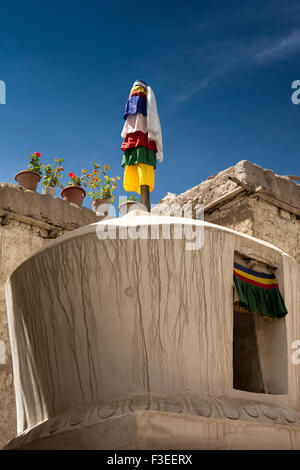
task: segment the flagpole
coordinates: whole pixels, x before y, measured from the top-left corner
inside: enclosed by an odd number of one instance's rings
[[[121,148],[124,152],[122,162],[124,173],[123,188],[128,192],[132,191],[140,194],[140,202],[149,213],[151,212],[150,199],[150,191],[154,190],[155,171],[157,159],[161,162],[163,159],[163,153],[161,129],[156,104],[155,96],[151,87],[141,80],[136,80],[133,84],[125,106],[125,112],[123,115],[125,122],[121,134],[123,141]]]
[[[150,207],[150,197],[149,186],[147,185],[141,185],[140,188],[140,192],[141,204],[145,206],[146,207],[148,212],[151,212]]]

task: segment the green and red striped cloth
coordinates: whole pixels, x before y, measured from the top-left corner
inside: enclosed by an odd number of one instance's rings
[[[284,300],[279,290],[278,281],[274,274],[269,274],[258,272],[234,263],[234,281],[240,300],[240,305],[245,308],[250,312],[258,311],[263,316],[279,318],[285,316],[288,312],[285,305]]]

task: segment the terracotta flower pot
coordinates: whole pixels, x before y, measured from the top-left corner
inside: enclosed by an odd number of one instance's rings
[[[65,200],[69,202],[73,203],[81,207],[85,196],[86,196],[86,192],[85,191],[82,187],[74,185],[70,185],[63,188],[61,192],[61,197]]]
[[[94,212],[98,214],[96,215],[106,216],[108,215],[109,207],[110,202],[111,202],[109,198],[105,198],[107,199],[97,199],[92,201],[92,207]],[[104,205],[106,205],[106,207],[100,207]]]
[[[17,181],[18,185],[24,188],[29,190],[36,191],[37,187],[38,184],[41,178],[39,174],[31,170],[25,170],[18,172],[15,176],[15,180]]]

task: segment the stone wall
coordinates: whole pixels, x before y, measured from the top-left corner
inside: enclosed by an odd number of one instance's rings
[[[152,212],[164,214],[174,206],[184,207],[191,203],[194,207],[198,204],[204,204],[204,217],[206,221],[227,227],[269,242],[286,252],[293,257],[300,263],[300,185],[292,181],[289,177],[276,175],[273,171],[264,169],[259,166],[245,160],[209,178],[197,186],[175,197],[165,197]]]
[[[246,194],[226,205],[207,214],[205,220],[219,225],[223,225],[241,232],[269,242],[273,244],[289,254],[300,263],[300,217],[287,210],[282,209],[274,203],[268,202],[258,196],[254,197]]]
[[[0,187],[0,252],[1,256],[0,271],[0,448],[12,437],[16,434],[15,400],[13,381],[11,354],[8,333],[4,288],[7,280],[12,271],[46,243],[59,236],[76,228],[95,222],[97,218],[93,212],[85,208],[81,208],[60,199],[26,190],[15,185],[3,183]]]

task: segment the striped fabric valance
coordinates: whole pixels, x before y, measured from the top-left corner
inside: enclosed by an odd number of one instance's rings
[[[288,313],[283,299],[278,287],[278,281],[274,274],[269,274],[258,272],[234,263],[234,281],[240,300],[240,305],[250,312],[259,312],[262,316],[271,317],[283,317]]]

